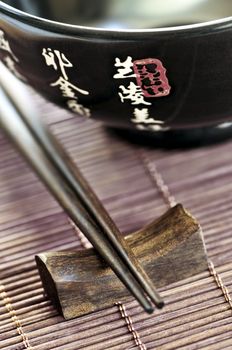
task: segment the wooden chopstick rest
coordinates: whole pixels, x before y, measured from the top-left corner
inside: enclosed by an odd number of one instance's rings
[[[124,301],[131,298],[127,290],[113,272],[96,253],[94,249],[80,250],[82,251],[50,252],[43,253],[36,256],[36,260],[39,271],[45,292],[50,298],[66,319],[70,319],[82,315],[110,306],[119,300]],[[159,288],[201,272],[207,269],[207,257],[200,224],[179,204],[170,209],[162,216],[140,230],[125,237],[127,243],[132,249],[141,264],[154,283]]]

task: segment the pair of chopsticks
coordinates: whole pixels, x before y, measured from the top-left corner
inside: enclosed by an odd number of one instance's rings
[[[121,236],[117,227],[79,170],[69,157],[63,147],[59,144],[55,138],[42,123],[36,115],[35,111],[30,107],[23,91],[23,87],[1,64],[0,77],[0,125],[28,161],[56,199],[72,220],[89,240],[100,255],[108,264],[132,294],[148,313],[152,313],[154,308],[151,301],[159,308],[163,307],[163,302],[146,273],[138,262],[131,249],[127,246],[125,241]]]

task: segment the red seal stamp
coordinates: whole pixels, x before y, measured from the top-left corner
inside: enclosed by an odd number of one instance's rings
[[[160,97],[169,95],[171,87],[169,84],[166,74],[166,70],[162,63],[159,59],[152,58],[144,59],[133,61],[133,69],[136,75],[137,84],[141,87],[144,97]]]

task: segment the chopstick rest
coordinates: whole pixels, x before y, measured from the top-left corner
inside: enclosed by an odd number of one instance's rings
[[[113,272],[96,252],[93,248],[79,251],[51,252],[42,253],[36,256],[36,261],[45,292],[66,319],[70,319],[111,306],[118,301],[124,301],[130,299],[130,295],[122,283],[118,280]],[[170,209],[162,216],[140,230],[125,237],[126,244],[130,246],[135,255],[153,282],[160,288],[174,282],[184,279],[201,272],[207,269],[207,257],[200,224],[179,204]]]

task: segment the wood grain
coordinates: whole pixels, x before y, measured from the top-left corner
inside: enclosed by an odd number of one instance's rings
[[[83,251],[73,252],[49,252],[40,254],[36,256],[36,260],[45,291],[59,310],[67,320],[85,314],[110,306],[120,300],[122,301],[130,299],[128,292],[112,271],[96,253],[94,249],[88,249]],[[142,229],[130,235],[126,236],[126,240],[141,264],[155,285],[159,288],[201,272],[207,269],[207,259],[201,229],[196,220],[179,204],[168,210],[165,214]]]

